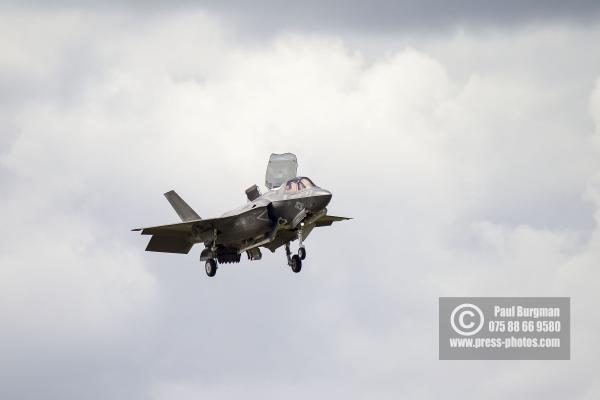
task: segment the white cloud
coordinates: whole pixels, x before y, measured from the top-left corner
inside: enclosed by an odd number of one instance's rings
[[[0,362],[3,371],[18,362],[20,378],[1,386],[9,397],[64,397],[64,381],[75,368],[81,384],[69,390],[80,398],[92,388],[97,397],[226,397],[295,391],[299,397],[317,391],[340,397],[456,397],[472,389],[475,397],[542,396],[592,398],[598,387],[592,372],[597,369],[595,267],[600,252],[597,185],[600,88],[583,85],[599,73],[586,64],[584,76],[557,81],[535,76],[546,64],[528,57],[536,42],[547,45],[550,37],[569,49],[572,60],[556,69],[571,72],[588,58],[590,32],[558,27],[483,37],[471,34],[372,53],[333,35],[285,34],[260,43],[246,42],[220,18],[201,12],[171,12],[163,15],[7,10],[0,24],[9,33],[19,26],[24,34],[2,39],[1,82],[7,89],[0,114],[6,130],[0,153],[0,220],[0,308],[10,327],[0,334],[9,357]],[[196,260],[198,250],[188,257],[143,253],[145,240],[127,231],[133,226],[176,221],[161,193],[174,187],[206,218],[243,202],[243,188],[261,181],[269,152],[294,151],[300,158],[300,171],[335,193],[330,212],[358,217],[351,222],[317,232],[308,240],[309,258],[303,273],[295,277],[283,266],[283,254],[267,255],[260,264],[221,267],[215,280],[206,280]],[[573,360],[567,363],[444,363],[437,361],[437,296],[468,295],[564,295],[573,297]],[[39,388],[22,386],[22,382],[39,378],[45,367],[54,369],[51,382],[43,381]],[[503,53],[492,68],[487,62],[491,45]],[[52,349],[38,359],[38,368],[27,369],[36,354],[33,350]],[[588,100],[597,133],[587,119]],[[462,383],[458,378],[471,373],[475,379]]]

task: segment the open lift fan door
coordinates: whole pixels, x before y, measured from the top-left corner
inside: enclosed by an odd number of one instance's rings
[[[272,153],[270,157],[266,172],[265,183],[268,188],[272,189],[280,186],[290,179],[291,179],[297,176],[297,170],[298,166],[296,154],[288,153],[278,154]]]

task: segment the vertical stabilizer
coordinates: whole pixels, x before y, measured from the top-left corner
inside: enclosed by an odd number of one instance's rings
[[[177,213],[183,222],[201,219],[199,215],[178,195],[175,191],[172,190],[163,194],[167,199],[173,208]]]

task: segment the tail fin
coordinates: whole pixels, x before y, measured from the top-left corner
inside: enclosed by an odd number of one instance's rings
[[[175,191],[172,190],[164,194],[164,195],[177,213],[183,222],[202,219],[201,218]]]

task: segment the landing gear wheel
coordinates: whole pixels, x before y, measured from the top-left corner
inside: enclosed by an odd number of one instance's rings
[[[301,258],[297,255],[294,255],[291,260],[291,268],[294,273],[297,273],[301,271],[302,266],[302,262]]]
[[[215,260],[211,258],[207,260],[205,264],[205,268],[206,274],[210,277],[211,277],[215,276],[217,269],[217,264]]]
[[[306,257],[306,249],[304,247],[300,247],[298,250],[298,255],[301,260],[304,260]]]

